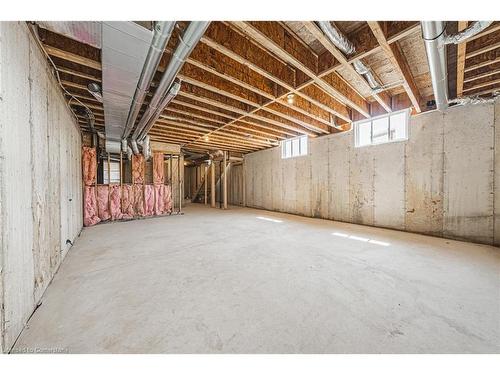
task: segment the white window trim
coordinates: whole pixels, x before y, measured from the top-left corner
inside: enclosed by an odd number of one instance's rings
[[[374,146],[390,143],[403,142],[407,141],[409,137],[409,127],[410,109],[406,109],[397,111],[381,115],[367,119],[359,120],[361,121],[354,122],[354,142],[356,148]],[[359,125],[367,123],[371,123],[375,120],[387,117],[388,119],[388,131],[390,128],[390,116],[399,114],[400,113],[406,113],[405,129],[406,137],[393,140],[389,139],[388,141],[384,142],[373,143],[373,125],[370,126],[370,144],[362,145],[358,145],[358,138],[359,136],[358,131]],[[390,130],[388,135],[390,138]]]
[[[302,135],[295,137],[286,139],[281,141],[281,159],[290,159],[298,157],[306,156],[308,155],[309,143],[309,137],[306,135]],[[293,142],[294,140],[298,140],[299,148],[299,154],[295,155],[293,155]],[[305,138],[306,140],[306,151],[305,153],[301,153],[301,138]],[[285,156],[285,151],[287,142],[288,143],[290,143],[292,156]]]

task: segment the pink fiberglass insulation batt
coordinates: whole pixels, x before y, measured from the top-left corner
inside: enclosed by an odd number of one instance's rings
[[[145,216],[144,200],[144,196],[143,185],[133,185],[134,205],[134,210],[137,216]]]
[[[88,147],[84,146],[82,149],[82,160],[83,180],[85,186],[93,185],[96,181],[96,152],[95,148]]]
[[[154,185],[155,193],[155,215],[162,215],[165,211],[165,185],[161,184],[163,185]]]
[[[165,185],[164,204],[164,212],[166,213],[170,213],[172,210],[172,193],[171,186],[169,185]]]
[[[163,184],[164,182],[164,157],[163,153],[159,152],[154,152],[153,155],[153,182],[155,185],[158,184]]]
[[[135,184],[143,184],[144,182],[145,168],[145,162],[144,157],[141,153],[137,155],[133,155],[132,158],[132,182]]]
[[[109,190],[108,185],[99,185],[97,188],[97,198],[98,214],[100,219],[103,220],[107,220],[111,217],[109,209]]]
[[[85,186],[84,191],[84,226],[91,226],[96,224],[100,222],[100,220],[97,214],[97,205],[96,198],[95,187]]]
[[[132,219],[134,216],[134,204],[133,185],[122,185],[122,218],[125,219]]]
[[[152,216],[154,213],[154,209],[155,193],[153,185],[145,185],[144,187],[145,207],[145,214],[148,216]]]
[[[109,193],[110,205],[109,203],[110,210],[111,220],[117,220],[122,218],[121,203],[121,192],[120,185],[109,185]]]

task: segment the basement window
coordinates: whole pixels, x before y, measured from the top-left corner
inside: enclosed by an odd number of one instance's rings
[[[118,162],[111,161],[109,164],[110,168],[110,172],[108,175],[108,164],[107,160],[104,160],[103,165],[104,168],[103,173],[103,180],[104,184],[115,183],[120,183],[120,163]]]
[[[366,146],[406,140],[408,139],[408,126],[409,110],[405,110],[377,117],[361,121],[355,123],[355,147],[361,147]]]
[[[282,155],[282,159],[288,158],[292,158],[294,157],[307,155],[308,139],[307,135],[303,135],[305,136],[301,136],[289,139],[283,140],[281,143]]]

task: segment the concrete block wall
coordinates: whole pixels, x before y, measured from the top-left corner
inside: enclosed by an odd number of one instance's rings
[[[281,160],[281,151],[279,147],[245,155],[246,206],[354,223],[389,228],[481,243],[500,245],[500,223],[497,219],[500,211],[500,103],[452,108],[443,113],[435,111],[410,118],[408,141],[358,148],[354,148],[354,132],[349,132],[330,135],[309,140],[309,151],[307,156]]]
[[[24,22],[0,22],[0,299],[0,351],[7,352],[12,346],[58,268],[71,245],[67,240],[74,242],[82,227],[81,138],[78,126],[68,107],[43,55]]]

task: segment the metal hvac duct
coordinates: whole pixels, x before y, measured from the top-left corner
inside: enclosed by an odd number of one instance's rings
[[[132,139],[137,140],[139,136],[144,137],[144,128],[153,126],[149,124],[154,123],[163,109],[162,105],[167,99],[170,88],[177,74],[182,67],[186,59],[203,35],[207,28],[210,22],[206,21],[192,21],[188,26],[184,33],[180,38],[179,43],[161,79],[156,91],[133,134]]]
[[[488,98],[485,98],[477,96],[472,96],[460,98],[449,100],[449,104],[463,105],[472,104],[470,105],[485,104],[494,103],[499,97],[500,99],[500,91],[496,91],[498,92],[493,92],[492,96]]]
[[[444,42],[445,26],[445,22],[441,21],[421,21],[422,33],[425,45],[431,78],[436,105],[438,110],[442,111],[448,108],[448,93],[447,80],[446,47]]]
[[[166,46],[172,34],[175,25],[175,21],[163,21],[155,23],[154,29],[154,35],[141,73],[134,95],[127,119],[127,122],[123,133],[122,138],[126,139],[129,135],[134,125],[142,105],[164,52]]]
[[[468,27],[462,31],[458,33],[453,35],[445,36],[445,44],[458,44],[465,41],[479,33],[491,25],[494,21],[476,21]]]
[[[100,49],[101,47],[101,39],[102,35],[101,26],[101,22],[93,21],[37,21],[36,23],[43,28],[70,38],[79,42],[87,44]]]
[[[354,61],[353,65],[356,71],[360,74],[364,76],[370,87],[373,91],[375,93],[377,93],[383,90],[381,86],[376,80],[371,71],[368,67],[366,67],[362,61],[358,59]]]
[[[150,119],[139,135],[139,140],[143,140],[147,135],[149,131],[161,114],[164,108],[169,104],[171,100],[173,100],[178,93],[180,89],[181,85],[179,81],[173,82],[173,84],[167,94],[159,105],[158,109],[154,116]]]
[[[145,160],[149,160],[149,159],[151,155],[151,150],[150,139],[149,135],[146,135],[144,139],[141,143],[141,145],[143,153]]]
[[[351,55],[355,53],[355,48],[353,44],[343,35],[343,33],[331,24],[330,21],[318,21],[317,23],[325,35],[329,38],[332,43],[346,55]]]
[[[127,122],[127,118],[132,102],[133,96],[137,86],[153,35],[151,31],[133,22],[102,22],[102,86],[103,104],[106,122],[105,126],[106,138],[115,141],[121,141],[123,132]]]
[[[464,98],[460,102],[455,100],[450,102],[448,96],[447,73],[446,44],[458,44],[477,34],[489,26],[493,22],[487,21],[477,21],[461,32],[454,35],[446,35],[446,22],[442,21],[421,21],[422,30],[422,34],[425,44],[429,68],[432,82],[435,101],[438,110],[442,111],[448,108],[448,103],[459,104],[475,104],[482,101],[472,99],[468,100]]]
[[[338,49],[343,52],[346,56],[354,54],[356,50],[354,45],[349,41],[345,35],[328,21],[317,21],[317,23],[323,32]],[[373,92],[377,93],[383,90],[381,86],[376,80],[371,71],[360,59],[353,61],[353,66],[357,73],[361,75],[365,78]]]
[[[138,148],[137,141],[134,139],[132,139],[130,143],[131,143],[131,147],[134,154],[139,154],[139,150]]]

